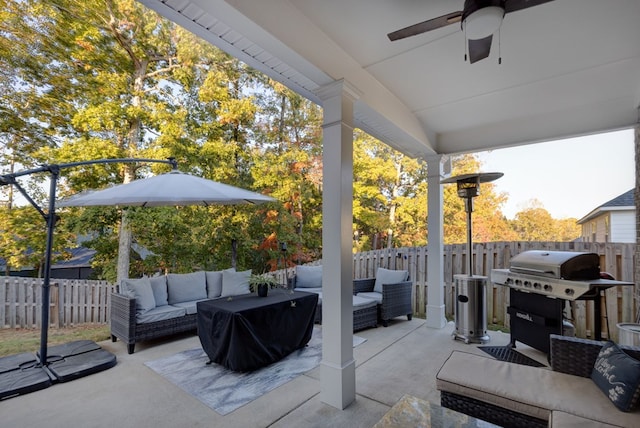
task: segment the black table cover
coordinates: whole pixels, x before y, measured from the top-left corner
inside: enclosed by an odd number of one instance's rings
[[[317,294],[296,291],[292,293],[287,290],[272,290],[267,297],[259,297],[253,294],[210,300],[197,303],[197,330],[202,346],[211,361],[235,371],[251,371],[268,365],[305,346],[311,338],[318,298]]]

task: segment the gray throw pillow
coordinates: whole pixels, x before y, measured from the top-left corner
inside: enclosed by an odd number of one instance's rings
[[[136,301],[136,312],[142,314],[148,312],[156,307],[156,301],[152,290],[151,283],[148,277],[137,279],[123,279],[121,282],[121,287],[122,293],[134,298]]]
[[[204,270],[186,274],[167,274],[168,294],[168,300],[169,304],[188,302],[207,299],[206,279]]]
[[[168,300],[167,281],[165,275],[159,275],[161,276],[150,277],[150,282],[153,293],[155,299],[156,307],[159,307],[168,305]]]
[[[405,281],[408,277],[408,271],[404,270],[391,270],[383,268],[378,268],[376,274],[375,282],[373,291],[377,292],[382,293],[382,284],[393,284]]]
[[[322,287],[322,265],[312,266],[300,265],[296,267],[296,288],[317,288]]]
[[[225,297],[246,294],[250,294],[249,279],[252,270],[248,270],[239,272],[225,270],[227,271],[222,271],[222,286],[221,297]]]
[[[632,411],[640,402],[640,362],[627,354],[613,342],[609,341],[602,348],[595,362],[591,377],[594,382],[616,407],[625,412]]]
[[[220,297],[222,292],[222,271],[205,271],[206,278],[207,290],[207,295],[209,299],[212,299]],[[235,268],[231,268],[226,271],[235,271]]]

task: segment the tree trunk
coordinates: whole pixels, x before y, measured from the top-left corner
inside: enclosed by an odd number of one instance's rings
[[[387,240],[387,248],[390,249],[393,247],[393,238],[396,220],[396,215],[397,203],[395,202],[398,196],[400,183],[401,179],[402,169],[402,164],[398,161],[396,164],[396,179],[392,190],[391,201],[391,205],[389,211],[389,226]]]
[[[132,240],[132,234],[128,224],[126,208],[122,210],[119,232],[119,240],[117,266],[117,284],[120,284],[120,281],[129,277],[130,255],[130,251]]]
[[[121,280],[129,277],[130,255],[130,251],[132,240],[132,235],[129,227],[126,213],[126,209],[122,209],[122,214],[119,233],[119,245],[117,267],[117,283],[119,284]],[[135,117],[130,120],[129,131],[125,143],[125,147],[128,157],[136,157],[138,150],[138,145],[141,139],[141,133],[142,125],[140,117]],[[134,73],[134,80],[133,87],[135,95],[132,99],[132,106],[139,108],[142,104],[141,94],[144,88],[144,80],[148,64],[148,61],[137,61]],[[135,177],[136,166],[132,164],[125,164],[124,169],[123,183],[130,183]]]
[[[237,241],[236,239],[232,239],[231,245],[232,249],[231,262],[231,266],[235,269],[237,266]]]

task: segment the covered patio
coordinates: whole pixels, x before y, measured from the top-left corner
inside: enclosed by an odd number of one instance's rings
[[[118,364],[109,370],[33,393],[15,397],[0,403],[3,426],[78,426],[99,428],[126,427],[200,427],[287,427],[300,426],[311,427],[344,426],[369,428],[379,421],[392,406],[406,394],[435,403],[439,403],[439,393],[435,388],[435,374],[453,349],[486,355],[474,345],[466,345],[451,339],[452,324],[437,330],[425,328],[425,320],[398,318],[387,328],[380,327],[361,331],[355,334],[368,340],[353,349],[356,363],[357,391],[354,403],[343,411],[322,403],[321,397],[320,366],[298,377],[224,416],[217,413],[198,400],[153,371],[143,363],[201,346],[197,336],[193,333],[140,344],[134,354],[128,355],[122,342],[100,342],[101,347],[117,355]],[[491,331],[492,345],[508,344],[509,334]],[[544,363],[546,357],[539,352],[521,345],[518,350]]]
[[[426,2],[351,0],[347,1],[281,0],[139,0],[146,5],[318,104],[324,108],[323,175],[323,264],[324,328],[323,357],[319,372],[319,400],[349,414],[359,411],[362,399],[357,401],[371,380],[361,379],[364,365],[351,347],[352,138],[354,128],[359,128],[408,155],[427,160],[429,172],[428,222],[429,250],[427,319],[414,333],[428,338],[441,335],[445,325],[442,256],[442,179],[447,175],[450,155],[521,145],[636,127],[640,102],[640,2],[633,0],[598,1],[572,0],[539,1],[515,11],[505,15],[499,30],[494,33],[489,56],[471,64],[464,59],[470,48],[458,21],[413,37],[391,42],[386,34],[423,21],[463,10],[463,1],[442,0]],[[434,347],[421,348],[415,371],[424,382],[431,382],[436,361]],[[386,387],[408,388],[404,382]],[[317,412],[337,414],[320,406]],[[389,396],[384,405],[400,397]]]

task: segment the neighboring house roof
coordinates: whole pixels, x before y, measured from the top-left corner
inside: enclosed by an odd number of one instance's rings
[[[91,267],[91,263],[96,251],[85,247],[78,247],[66,250],[71,253],[71,258],[67,260],[61,260],[52,265],[53,269],[63,268],[84,267]]]
[[[635,199],[634,197],[635,189],[632,189],[620,195],[601,205],[579,220],[577,223],[581,224],[608,211],[635,210]]]
[[[92,260],[96,253],[95,250],[84,247],[77,247],[75,248],[65,250],[71,253],[71,258],[67,260],[62,260],[58,261],[52,265],[52,269],[87,267],[91,267]],[[6,260],[0,257],[0,273],[6,269]],[[30,270],[26,266],[23,270]]]

